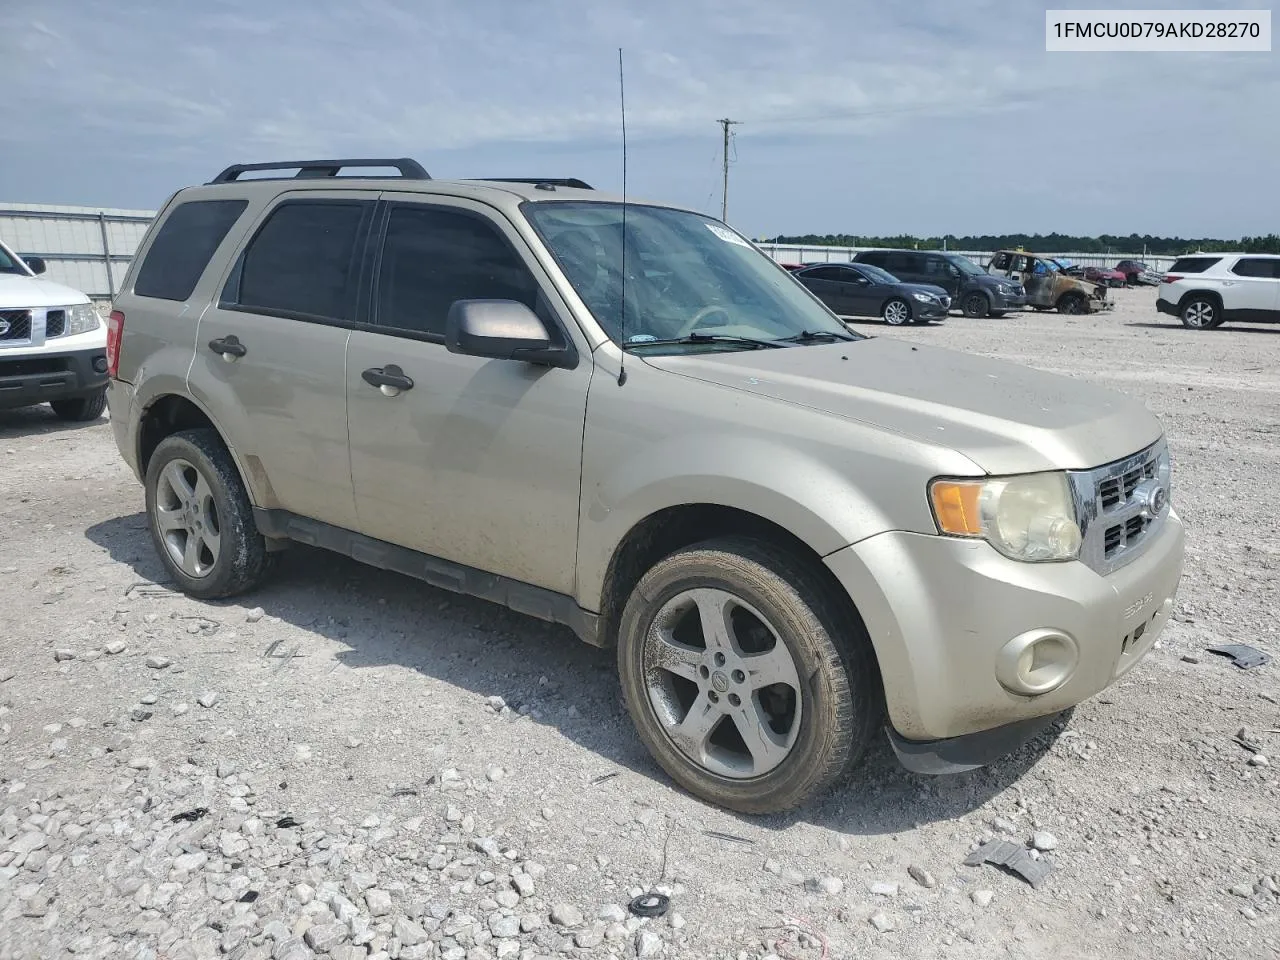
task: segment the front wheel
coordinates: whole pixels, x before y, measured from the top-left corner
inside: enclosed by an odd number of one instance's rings
[[[1058,311],[1064,314],[1079,315],[1088,313],[1088,306],[1084,297],[1078,294],[1069,294],[1061,299],[1058,304]]]
[[[1184,303],[1180,312],[1180,320],[1186,328],[1199,330],[1216,328],[1221,325],[1223,320],[1220,313],[1220,309],[1216,301],[1208,297],[1197,296],[1191,298]]]
[[[833,595],[833,590],[804,561],[755,541],[734,538],[704,542],[666,557],[645,574],[625,605],[619,628],[618,664],[625,701],[638,733],[659,764],[682,786],[709,802],[743,813],[760,814],[790,809],[829,784],[862,755],[881,716],[878,677],[868,637]]]
[[[80,422],[87,422],[99,419],[105,410],[107,403],[106,393],[105,389],[85,397],[51,401],[50,405],[56,416],[65,421]]]
[[[148,463],[145,479],[146,510],[153,542],[166,568],[185,594],[203,599],[225,598],[256,587],[269,571],[271,556],[255,524],[249,499],[234,462],[218,435],[211,429],[193,429],[172,434],[160,442]]]
[[[986,317],[990,310],[990,300],[984,293],[971,293],[964,298],[962,304],[962,310],[965,316],[971,318],[979,318]]]
[[[882,310],[882,317],[889,325],[900,326],[909,323],[912,319],[912,311],[908,302],[901,299],[891,299],[884,306]]]

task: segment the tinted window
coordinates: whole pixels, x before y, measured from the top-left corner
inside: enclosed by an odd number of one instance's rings
[[[449,309],[457,300],[472,299],[516,300],[536,310],[538,293],[536,280],[495,227],[484,219],[468,213],[421,206],[399,206],[392,209],[388,221],[378,282],[378,323],[444,337]]]
[[[853,279],[840,267],[828,266],[823,267],[818,267],[809,269],[803,272],[802,277],[809,279],[835,281],[844,281]]]
[[[858,261],[868,263],[881,267],[883,267],[887,261],[888,254],[878,251],[862,253],[858,255]]]
[[[919,268],[919,258],[906,253],[889,253],[884,266],[890,273],[897,274],[901,272],[917,272]]]
[[[1242,258],[1231,268],[1231,272],[1237,275],[1250,277],[1271,278],[1280,277],[1280,260],[1260,258]]]
[[[1201,273],[1220,261],[1222,257],[1185,257],[1176,260],[1170,268],[1169,273],[1186,274]]]
[[[234,300],[245,310],[337,320],[352,320],[355,314],[355,292],[362,220],[372,203],[362,201],[317,200],[284,202],[272,213],[246,249],[239,270],[239,291]]]
[[[246,200],[202,200],[182,203],[173,210],[160,227],[139,269],[133,292],[138,296],[179,301],[188,299],[214,252],[247,205]]]

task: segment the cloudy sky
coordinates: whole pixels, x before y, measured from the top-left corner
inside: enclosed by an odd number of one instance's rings
[[[621,186],[617,49],[625,49],[630,196],[671,201],[720,213],[720,117],[736,118],[728,220],[749,235],[807,232],[893,233],[1100,232],[1232,237],[1280,230],[1275,158],[1280,149],[1278,54],[1051,54],[1044,51],[1044,6],[1021,0],[915,0],[911,3],[753,0],[346,0],[0,0],[0,200],[154,208],[179,186],[207,180],[227,163],[316,156],[414,156],[435,176],[573,175],[613,191]],[[1229,9],[1268,5],[1232,0]]]

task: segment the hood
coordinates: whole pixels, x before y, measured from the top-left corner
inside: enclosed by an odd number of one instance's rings
[[[39,277],[11,274],[0,274],[0,309],[43,308],[53,306],[63,306],[89,302],[89,298],[80,291]]]
[[[987,358],[875,336],[864,341],[694,356],[645,357],[647,363],[667,372],[759,395],[866,424],[961,453],[987,472],[997,474],[1094,467],[1123,458],[1158,440],[1162,433],[1161,424],[1140,402],[1082,381]]]

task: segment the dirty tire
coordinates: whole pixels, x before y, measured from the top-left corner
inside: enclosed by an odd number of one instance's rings
[[[1217,300],[1211,297],[1197,295],[1189,298],[1183,303],[1179,311],[1179,317],[1183,325],[1189,329],[1197,330],[1214,329],[1222,324],[1221,308]]]
[[[107,406],[106,390],[104,389],[86,397],[51,401],[50,405],[56,416],[65,421],[84,422],[92,421],[101,417]]]
[[[913,321],[913,312],[910,304],[905,299],[894,298],[887,301],[882,308],[882,317],[886,323],[895,326],[901,326]]]
[[[177,432],[165,438],[156,448],[148,464],[144,484],[147,520],[155,549],[169,574],[184,593],[202,599],[225,598],[250,590],[263,581],[273,565],[273,556],[267,552],[265,540],[256,527],[247,493],[231,456],[218,434],[212,429],[202,428]],[[190,576],[171,556],[158,525],[157,494],[161,476],[167,466],[179,460],[193,468],[207,485],[217,516],[220,545],[217,556],[208,572],[201,576]]]
[[[990,301],[986,294],[975,292],[965,296],[962,302],[962,311],[967,318],[984,318],[990,313]]]
[[[1058,304],[1058,311],[1063,314],[1078,315],[1088,313],[1088,308],[1085,299],[1081,294],[1069,294],[1061,298]]]
[[[618,665],[625,702],[640,737],[663,769],[682,786],[706,801],[744,814],[764,814],[791,809],[831,784],[860,759],[883,718],[882,690],[870,640],[828,583],[806,561],[776,546],[745,538],[724,538],[693,545],[661,560],[643,576],[624,607],[619,627]],[[757,610],[790,654],[800,686],[801,703],[793,745],[779,764],[761,775],[742,778],[717,774],[685,753],[668,734],[651,700],[644,650],[658,613],[691,589],[731,594]]]

